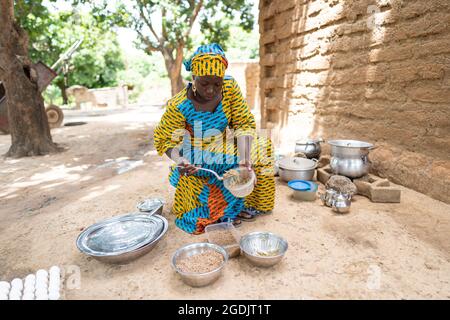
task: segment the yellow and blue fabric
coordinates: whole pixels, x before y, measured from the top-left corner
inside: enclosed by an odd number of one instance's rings
[[[228,62],[225,56],[223,49],[217,44],[210,44],[208,45],[200,46],[195,52],[190,59],[184,61],[184,64],[187,71],[192,72],[192,75],[199,76],[213,76],[224,77],[226,69],[228,66]]]
[[[223,183],[210,173],[201,170],[194,175],[188,176],[181,175],[178,168],[172,166],[169,178],[170,183],[176,188],[173,209],[176,216],[175,222],[177,226],[188,233],[197,234],[203,233],[206,226],[219,221],[224,221],[228,218],[233,219],[245,208],[252,208],[262,211],[271,211],[274,205],[275,185],[273,167],[273,152],[270,140],[255,136],[255,120],[248,107],[235,80],[231,77],[225,76],[223,86],[223,98],[214,112],[204,112],[196,110],[191,100],[186,97],[190,85],[168,101],[167,108],[155,130],[154,135],[155,146],[159,155],[163,155],[169,148],[180,147],[183,156],[193,164],[200,165],[204,168],[214,170],[221,176],[228,170],[237,166],[239,159],[236,145],[228,140],[227,131],[233,128],[237,135],[250,134],[254,136],[251,152],[252,161],[257,178],[257,183],[252,193],[244,199],[235,197],[224,187]]]

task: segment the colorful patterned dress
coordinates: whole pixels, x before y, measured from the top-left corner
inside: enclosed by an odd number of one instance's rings
[[[232,128],[235,136],[250,135],[254,137],[251,152],[252,164],[257,177],[257,183],[252,193],[244,199],[233,196],[213,174],[200,170],[195,175],[187,176],[181,175],[179,169],[173,166],[169,178],[170,182],[176,189],[173,210],[177,217],[175,221],[177,226],[188,233],[199,234],[204,232],[205,226],[220,221],[224,221],[228,218],[233,219],[246,207],[268,212],[273,209],[275,188],[273,165],[273,152],[270,140],[262,137],[255,137],[255,120],[248,107],[235,80],[231,77],[225,75],[222,93],[222,100],[214,112],[205,112],[196,110],[191,100],[187,99],[187,90],[189,86],[168,101],[167,108],[155,130],[154,137],[155,145],[159,155],[163,155],[168,149],[176,147],[182,149],[182,155],[193,164],[216,171],[221,176],[228,170],[237,166],[239,159],[236,145],[229,133]]]

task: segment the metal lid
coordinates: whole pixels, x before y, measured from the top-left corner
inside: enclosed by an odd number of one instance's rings
[[[300,139],[295,141],[296,144],[303,144],[301,145],[308,144],[313,144],[323,142],[323,139],[321,138],[315,138],[313,139]]]
[[[110,256],[132,251],[141,247],[157,238],[163,229],[164,225],[164,221],[156,215],[152,216],[146,214],[136,213],[104,220],[89,227],[80,234],[77,240],[77,246],[82,252],[98,256]]]
[[[312,186],[310,182],[303,180],[293,180],[288,182],[288,186],[297,191],[307,191],[312,189]]]
[[[280,168],[288,170],[306,170],[315,169],[316,165],[316,162],[312,160],[304,158],[296,157],[288,157],[281,159],[278,164]]]
[[[367,142],[355,140],[332,140],[328,141],[328,143],[333,146],[351,148],[373,148],[373,144],[371,144]]]

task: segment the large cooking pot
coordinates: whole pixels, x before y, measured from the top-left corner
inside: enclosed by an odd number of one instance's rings
[[[350,178],[358,178],[368,174],[371,164],[368,158],[369,151],[375,148],[373,145],[366,142],[354,140],[332,140],[327,143],[331,145],[331,154],[330,165],[333,173],[336,174],[346,176]]]
[[[281,179],[287,182],[294,180],[307,180],[311,181],[313,179],[317,163],[316,159],[312,160],[299,157],[287,157],[280,160],[278,164],[279,168],[279,175]]]
[[[323,139],[319,138],[320,139],[315,139],[297,140],[296,142],[295,149],[295,153],[301,153],[305,154],[306,157],[310,159],[314,158],[319,159],[321,152],[321,148],[320,143],[325,141]]]

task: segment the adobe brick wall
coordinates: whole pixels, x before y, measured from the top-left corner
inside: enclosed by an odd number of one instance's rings
[[[262,127],[271,129],[277,145],[290,147],[293,152],[295,139],[305,136],[321,136],[326,139],[356,139],[371,142],[380,147],[370,153],[374,173],[443,201],[450,203],[450,0],[260,0],[260,39]]]
[[[238,83],[243,94],[246,98],[246,100],[252,110],[259,106],[259,81],[260,77],[259,72],[259,60],[253,59],[247,59],[245,60],[233,60],[229,61],[228,67],[226,73],[234,77]]]

